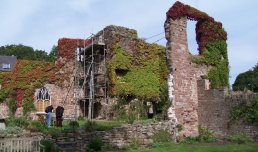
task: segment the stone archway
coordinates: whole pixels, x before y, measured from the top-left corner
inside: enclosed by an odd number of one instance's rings
[[[183,125],[183,130],[181,133],[182,136],[198,136],[198,89],[197,80],[202,79],[203,76],[208,78],[214,88],[223,87],[228,84],[228,67],[227,52],[224,50],[220,50],[220,46],[216,48],[216,47],[213,43],[221,42],[221,44],[225,42],[226,44],[227,34],[222,27],[221,23],[216,21],[205,13],[177,1],[169,10],[167,13],[167,18],[164,26],[165,28],[165,33],[167,41],[166,49],[167,55],[167,61],[169,69],[169,77],[168,81],[169,89],[169,96],[173,103],[169,111],[170,114],[173,109],[175,118],[179,124]],[[195,56],[191,55],[188,49],[187,38],[187,19],[197,21],[196,28],[196,38],[198,46],[199,55]],[[213,45],[217,50],[218,57],[215,64],[208,60],[211,56],[210,45]],[[220,82],[218,84],[216,79],[219,75],[226,82]],[[217,70],[218,66],[223,66],[225,72]],[[217,75],[214,75],[214,70]],[[219,58],[223,58],[223,60]]]

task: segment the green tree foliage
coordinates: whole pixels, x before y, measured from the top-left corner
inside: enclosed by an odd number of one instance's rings
[[[4,55],[9,56],[13,55],[17,57],[17,59],[31,60],[46,61],[54,61],[56,59],[56,55],[57,47],[55,46],[54,45],[49,55],[48,54],[48,53],[42,50],[34,50],[32,47],[23,45],[22,44],[16,45],[12,44],[12,45],[1,46],[0,49],[0,55]]]
[[[54,44],[49,54],[49,60],[52,61],[56,60],[57,56],[57,53],[58,47],[55,45]]]
[[[246,89],[250,90],[254,92],[258,92],[258,62],[255,67],[252,67],[254,68],[238,75],[233,85],[233,87],[232,85],[234,91],[242,91]]]

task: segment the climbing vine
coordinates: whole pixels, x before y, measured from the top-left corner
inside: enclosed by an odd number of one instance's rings
[[[110,83],[111,94],[115,96],[121,94],[121,93],[134,96],[138,98],[144,98],[156,100],[159,100],[161,95],[163,95],[161,89],[167,86],[166,82],[166,78],[168,71],[166,65],[165,48],[156,44],[146,44],[144,41],[140,40],[135,43],[137,44],[132,54],[130,54],[124,50],[124,48],[118,43],[114,44],[112,48],[113,52],[113,56],[108,62],[108,71]]]
[[[194,63],[210,65],[212,66],[208,74],[208,79],[210,80],[212,88],[228,87],[229,83],[228,81],[229,75],[227,48],[226,39],[227,41],[227,34],[223,28],[221,23],[216,21],[205,13],[198,10],[188,5],[184,5],[184,4],[180,2],[176,2],[170,9],[167,13],[167,18],[170,18],[174,20],[178,19],[182,17],[186,17],[190,20],[194,20],[197,21],[196,28],[196,39],[200,56],[194,57],[193,58]]]
[[[231,122],[238,120],[242,120],[249,123],[253,123],[258,122],[258,98],[255,100],[246,102],[242,102],[242,103],[231,108],[230,113]]]
[[[33,102],[34,101],[34,97],[33,97],[35,89],[40,87],[44,85],[44,83],[49,82],[54,82],[58,80],[58,79],[55,74],[56,68],[54,63],[52,62],[34,61],[22,60],[18,60],[12,72],[6,73],[0,73],[0,77],[4,79],[3,80],[1,84],[2,86],[0,93],[0,101],[3,102],[8,98],[12,101],[8,102],[10,109],[12,112],[16,109],[20,107],[23,107],[23,114],[27,114],[31,110],[35,109]]]

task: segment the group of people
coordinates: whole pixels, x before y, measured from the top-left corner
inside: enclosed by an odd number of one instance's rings
[[[62,123],[63,119],[62,116],[63,118],[64,108],[62,106],[58,106],[55,110],[56,118],[56,122],[55,126],[58,127],[62,127]],[[47,127],[50,127],[52,122],[52,115],[53,109],[54,109],[52,105],[51,105],[47,107],[46,107],[45,111],[46,113],[46,123]]]

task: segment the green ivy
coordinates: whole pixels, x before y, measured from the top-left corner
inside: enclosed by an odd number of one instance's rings
[[[226,41],[222,40],[218,41],[209,42],[204,50],[203,54],[200,56],[194,57],[193,56],[192,61],[198,64],[205,64],[212,67],[208,73],[208,79],[210,80],[211,84],[211,88],[213,88],[228,87],[229,85],[229,79],[228,81],[229,75],[228,61],[227,50],[227,46]]]
[[[167,87],[166,80],[167,75],[168,71],[166,64],[166,57],[165,48],[156,44],[146,44],[144,41],[140,40],[136,43],[137,45],[132,55],[124,51],[122,47],[117,43],[112,48],[114,53],[113,56],[108,63],[108,71],[110,82],[111,91],[111,95],[115,96],[121,94],[136,96],[136,97],[141,98],[153,99],[160,102],[161,96],[164,95],[162,91],[163,88]],[[120,75],[116,73],[116,69],[122,71],[122,74]]]
[[[16,100],[12,98],[10,99],[9,99],[7,103],[9,111],[11,115],[14,115],[16,110]]]
[[[247,102],[242,102],[242,103],[231,108],[230,113],[230,121],[233,122],[238,120],[242,120],[249,123],[253,123],[258,122],[258,97],[256,100]]]
[[[7,90],[1,89],[0,92],[0,103],[5,101],[5,100],[7,97],[9,93],[9,91]]]
[[[33,103],[33,100],[28,98],[29,97],[25,98],[24,99],[22,104],[23,110],[23,115],[25,115],[25,117],[28,113],[29,112],[35,110],[35,107]]]

